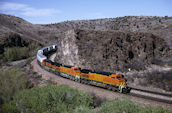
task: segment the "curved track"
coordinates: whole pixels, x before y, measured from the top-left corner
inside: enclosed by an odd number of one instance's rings
[[[149,90],[144,89],[131,86],[130,86],[133,90],[142,91],[140,92],[145,92],[158,95],[170,97],[172,98],[172,93],[170,92],[161,92]]]
[[[172,104],[172,95],[170,94],[157,92],[143,89],[140,89],[136,87],[130,87],[133,89],[130,91],[130,95],[140,97],[154,100],[168,103]],[[56,54],[53,54],[49,59],[53,61],[54,61]]]
[[[144,91],[139,89],[137,90],[138,89],[133,89],[130,91],[130,95],[140,97],[149,99],[158,101],[167,103],[172,104],[172,96],[168,96],[163,94],[161,95],[159,92],[158,94],[155,92]]]
[[[68,80],[70,79],[63,78],[47,71],[43,69],[37,64],[37,60],[35,59],[36,60],[32,61],[33,70],[41,75],[43,79],[50,80],[58,85],[61,84],[66,84],[74,88],[85,91],[89,93],[92,93],[99,97],[109,99],[113,99],[117,97],[120,98],[126,97],[129,98],[134,101],[138,102],[142,104],[146,104],[156,106],[161,106],[166,107],[170,109],[172,109],[172,104],[168,103],[170,102],[166,103],[164,100],[163,102],[159,100],[151,98],[146,98],[146,96],[143,96],[138,93],[131,91],[131,94],[127,95],[125,94],[121,94],[116,92],[110,91],[109,90],[97,87],[83,84],[74,81]],[[54,53],[50,58],[52,60],[54,59],[55,55]],[[140,97],[138,96],[140,95]]]

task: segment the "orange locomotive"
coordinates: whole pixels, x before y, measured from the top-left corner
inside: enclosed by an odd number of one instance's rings
[[[120,91],[122,94],[122,92],[126,92],[126,93],[130,91],[130,87],[129,89],[126,83],[126,80],[122,74],[120,74],[118,75],[107,72],[94,72],[90,70],[89,70],[86,72],[85,70],[81,70],[81,78],[83,78],[88,81],[90,81],[88,82],[95,85],[99,84],[97,85],[102,86],[106,88],[110,89],[114,91]]]
[[[61,64],[54,62],[50,61],[52,60],[44,59],[46,60],[43,60],[42,64],[46,66],[52,71],[59,72],[60,75],[67,78],[80,82],[88,84],[96,85],[97,86],[101,86],[109,89],[114,91],[118,91],[122,93],[126,93],[130,92],[130,88],[127,86],[126,81],[126,80],[122,74],[118,74],[118,75],[112,73],[106,72],[97,72],[85,69],[82,69],[79,67],[70,66]]]

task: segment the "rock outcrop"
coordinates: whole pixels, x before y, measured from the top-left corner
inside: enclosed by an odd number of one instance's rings
[[[167,45],[167,44],[164,39],[161,38],[150,33],[137,32],[133,32],[111,31],[107,31],[87,30],[70,30],[66,32],[65,31],[64,39],[63,37],[58,45],[58,49],[57,60],[62,63],[71,65],[80,66],[81,68],[92,69],[98,71],[110,71],[108,72],[125,71],[129,68],[138,69],[140,70],[145,68],[145,66],[151,64],[152,59],[157,58],[162,58],[167,59],[171,57],[172,55],[172,51]]]

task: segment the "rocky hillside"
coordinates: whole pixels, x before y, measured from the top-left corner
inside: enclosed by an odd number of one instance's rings
[[[16,46],[21,47],[27,46],[32,43],[35,42],[37,42],[37,38],[33,38],[35,37],[39,37],[40,36],[36,35],[36,30],[34,30],[35,28],[32,24],[27,22],[20,18],[8,15],[5,15],[1,14],[0,17],[0,54],[4,54],[3,53],[7,47],[12,47]]]
[[[61,63],[72,65],[79,66],[83,68],[91,69],[97,71],[107,71],[115,73],[123,73],[127,75],[128,81],[130,85],[139,86],[146,86],[164,89],[168,91],[172,89],[172,77],[170,77],[172,73],[172,18],[168,17],[120,17],[122,18],[103,19],[97,20],[75,21],[66,22],[49,25],[45,25],[48,27],[64,31],[58,39],[58,50],[56,60]]]
[[[116,31],[143,32],[150,32],[156,35],[158,35],[164,38],[170,47],[171,45],[172,47],[172,43],[171,39],[172,33],[171,34],[172,28],[172,18],[170,17],[157,17],[137,16],[129,16],[117,18],[98,19],[96,20],[84,20],[68,21],[59,23],[51,24],[44,25],[32,24],[18,17],[12,16],[10,15],[0,14],[0,39],[4,39],[8,38],[10,34],[15,34],[19,35],[22,39],[32,40],[37,41],[43,44],[46,44],[52,41],[53,42],[57,42],[58,39],[63,38],[66,31],[73,29],[97,30],[106,31],[111,30]],[[6,41],[1,41],[0,45],[1,44],[2,44]]]
[[[113,18],[102,19],[92,20],[88,20],[72,21],[68,21],[60,23],[45,25],[47,27],[52,29],[56,29],[59,31],[66,31],[72,29],[80,29],[105,30],[103,31],[112,30],[126,31],[135,32],[150,32],[164,37],[170,40],[170,41],[171,42],[167,41],[170,45],[172,43],[170,39],[171,35],[172,25],[172,18],[170,17],[159,17],[141,16],[125,16],[127,17]]]
[[[90,56],[92,60],[90,62],[94,61],[98,60],[97,63],[101,62],[105,62],[109,65],[111,65],[107,62],[111,62],[112,58],[115,62],[116,66],[112,66],[108,67],[114,69],[110,71],[118,69],[119,70],[123,69],[124,65],[122,64],[129,64],[136,61],[140,61],[150,62],[150,59],[157,58],[165,57],[165,61],[171,59],[172,39],[172,18],[168,17],[147,17],[143,16],[139,17],[125,17],[105,19],[92,20],[78,21],[70,21],[54,24],[49,25],[45,25],[46,28],[57,29],[59,37],[57,35],[59,50],[62,53],[58,53],[57,60],[61,62],[73,65],[78,65],[82,63],[75,63],[82,61],[77,58],[71,58],[78,55],[82,55],[86,58],[82,58],[87,61],[91,59],[86,57]],[[95,65],[93,64],[90,65],[85,67],[93,68],[91,65]],[[98,66],[93,69],[101,68],[102,67]],[[88,62],[82,62],[84,64],[90,63]],[[98,54],[96,58],[94,54]],[[92,50],[96,50],[95,52]],[[108,70],[104,68],[103,68],[103,69]]]
[[[62,63],[72,65],[80,66],[83,68],[92,69],[98,71],[103,71],[101,70],[112,72],[119,70],[117,71],[126,71],[126,69],[131,68],[135,69],[140,70],[144,69],[145,66],[151,63],[152,63],[154,57],[155,58],[164,59],[164,61],[168,59],[172,56],[172,51],[169,46],[168,47],[165,41],[165,40],[161,38],[150,33],[136,32],[111,31],[88,30],[71,30],[67,32],[65,36],[59,44],[58,54],[58,58]]]

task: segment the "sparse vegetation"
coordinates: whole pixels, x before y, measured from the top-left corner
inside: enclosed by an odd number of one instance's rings
[[[76,113],[80,111],[85,111],[85,113],[87,109],[90,109],[93,103],[93,101],[92,97],[88,95],[88,94],[69,87],[65,85],[58,86],[52,85],[47,85],[49,86],[41,87],[35,87],[32,89],[24,90],[20,92],[16,93],[12,101],[9,103],[3,106],[3,112],[6,113],[15,113],[19,112],[34,113],[32,112],[41,113],[45,112],[54,113],[60,113],[64,112],[73,113],[75,109],[75,111]]]
[[[34,43],[31,43],[28,47],[29,56],[31,57],[35,56],[37,52],[41,47],[41,46]]]
[[[144,75],[146,75],[145,79],[146,78],[145,82],[148,86],[149,85],[155,86],[168,91],[172,91],[172,77],[171,79],[172,71],[171,70],[162,72],[158,70],[154,70],[156,71],[149,72]]]
[[[5,51],[4,56],[6,61],[14,61],[22,59],[25,59],[29,57],[28,48],[24,47],[14,47],[12,48],[7,48]]]
[[[93,105],[93,97],[89,95],[88,94],[69,87],[70,86],[63,85],[59,86],[51,85],[47,85],[49,86],[39,87],[34,87],[33,89],[29,89],[21,91],[15,94],[15,95],[12,101],[11,101],[7,104],[3,105],[3,113],[16,113],[20,112],[33,113],[33,112],[40,113],[87,113],[119,113],[123,112],[128,113],[171,113],[168,109],[160,107],[157,107],[143,106],[126,98],[120,99],[117,98],[113,100],[102,102],[100,106],[95,108]]]
[[[78,91],[68,87],[68,86],[57,87],[52,85],[49,86],[45,86],[46,88],[41,87],[43,88],[36,87],[30,90],[26,90],[19,92],[14,96],[12,101],[11,101],[7,104],[3,105],[3,113],[13,113],[24,112],[28,113],[30,112],[34,112],[33,109],[36,112],[50,112],[54,113],[55,112],[59,113],[63,112],[74,113],[94,113],[95,110],[92,108],[97,107],[99,107],[98,112],[105,113],[119,112],[120,113],[122,111],[126,113],[148,113],[146,112],[153,113],[171,113],[168,110],[161,107],[152,107],[137,105],[139,104],[131,101],[132,100],[126,99],[116,99],[112,101],[107,101],[106,99],[98,98],[97,98],[93,93],[91,97],[87,94],[77,94],[81,92],[82,91]],[[16,85],[20,84],[21,83],[15,82]],[[22,75],[22,72],[17,73],[21,75]],[[148,75],[151,79],[150,80],[152,79],[152,76]],[[2,81],[7,81],[3,79],[2,79]],[[0,91],[5,91],[1,89],[0,89]],[[0,99],[2,103],[2,98],[0,98]],[[14,74],[14,71],[11,72]],[[12,82],[8,82],[6,83],[10,83]],[[77,98],[79,97],[80,99]]]
[[[156,69],[157,70],[150,70],[152,71],[147,70],[138,72],[136,71],[133,73],[127,76],[127,80],[132,82],[132,84],[135,80],[136,81],[136,85],[138,85],[144,87],[153,87],[162,89],[168,91],[172,91],[172,77],[171,79],[172,71],[170,70],[168,70],[164,71]]]
[[[12,99],[13,96],[16,92],[26,88],[28,88],[32,85],[31,84],[25,76],[24,78],[24,72],[16,69],[7,69],[5,70],[0,70],[0,107],[3,103],[4,104],[8,102]]]
[[[36,45],[31,44],[30,46],[26,47],[11,47],[5,48],[5,52],[2,54],[0,54],[0,58],[2,58],[1,62],[4,61],[14,61],[28,58],[29,57],[35,56],[37,52],[41,47]]]
[[[141,106],[141,105],[130,100],[125,98],[123,99],[119,99],[117,98],[111,101],[104,102],[101,106],[99,110],[100,113],[169,113],[171,112],[167,109],[160,107],[155,107],[145,106]]]
[[[84,106],[80,106],[76,107],[76,109],[74,111],[74,113],[95,113],[94,110],[88,107]]]

